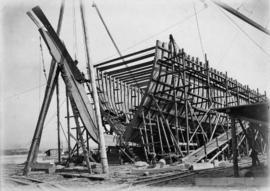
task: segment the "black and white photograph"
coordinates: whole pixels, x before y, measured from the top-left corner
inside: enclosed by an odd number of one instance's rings
[[[178,191],[217,191],[265,191],[270,189],[269,167],[270,161],[269,143],[270,47],[270,0],[2,0],[0,6],[0,190],[6,191],[35,190],[54,190],[71,191],[76,190],[125,191],[167,190]]]

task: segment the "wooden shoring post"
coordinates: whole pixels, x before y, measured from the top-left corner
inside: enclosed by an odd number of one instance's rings
[[[176,151],[183,156],[183,155],[180,149],[179,145],[176,140],[170,128],[168,121],[164,116],[161,109],[158,104],[156,100],[155,101],[155,97],[151,94],[150,94],[154,102],[156,107],[158,110],[159,114],[164,122],[165,122],[165,124],[170,134],[171,139]]]
[[[82,133],[79,121],[79,115],[77,109],[73,107],[72,106],[74,117],[75,123],[77,127],[78,137],[80,139],[76,139],[81,141],[80,142],[84,156],[85,160],[87,165],[88,171],[91,175],[92,171],[89,159],[89,154],[85,146],[85,143],[83,137],[83,133]],[[80,144],[77,144],[77,148],[79,145]],[[71,104],[74,105],[76,104]]]
[[[156,121],[159,135],[160,145],[161,150],[161,154],[164,154],[163,144],[161,132],[159,122],[158,116],[156,116]]]
[[[141,127],[139,127],[139,131],[141,139],[141,141],[143,145],[144,152],[145,156],[147,162],[149,162],[147,149],[146,150],[146,146],[143,136],[144,138]]]
[[[228,75],[226,71],[225,76],[225,86],[226,90],[225,95],[225,107],[228,107]]]
[[[232,144],[233,158],[233,162],[234,176],[237,177],[239,176],[238,167],[238,161],[237,157],[238,154],[236,134],[236,121],[234,117],[235,116],[231,116],[231,128],[232,140]]]
[[[229,138],[228,134],[229,128],[229,117],[230,116],[226,115],[226,119],[227,127],[226,131],[227,141]]]
[[[252,148],[253,150],[254,148],[252,144],[252,141],[249,136],[241,120],[239,118],[238,121],[246,138],[247,144],[248,142],[248,147]],[[247,151],[249,151],[248,149]],[[247,153],[248,155],[248,152]]]
[[[79,157],[79,144],[77,144],[76,153],[77,157]],[[76,139],[79,140],[79,135],[77,127],[75,130],[76,130]],[[74,112],[73,115],[74,116],[75,116]]]
[[[266,148],[268,149],[266,149],[267,163],[269,166],[270,162],[270,148],[269,150],[270,146],[270,134],[269,136],[270,132],[269,129],[266,136],[267,136],[267,143]]]
[[[210,75],[209,63],[207,59],[207,55],[205,53],[205,62],[206,66],[207,78],[207,92],[208,102],[208,106],[210,106],[212,102],[211,90],[211,86]]]
[[[236,82],[236,91],[237,97],[236,95],[237,101],[237,105],[240,105],[239,93],[239,89],[238,82]]]
[[[219,112],[218,115],[215,126],[214,127],[213,131],[209,140],[210,141],[211,141],[214,135],[219,121],[221,115]]]
[[[149,125],[150,129],[150,133],[152,145],[152,152],[155,153],[155,146],[154,139],[153,130],[151,117],[151,113],[149,112],[148,111]]]
[[[99,134],[99,140],[100,154],[102,167],[103,173],[107,174],[109,171],[107,156],[105,143],[105,139],[104,137],[100,110],[99,99],[97,90],[95,76],[96,78],[95,72],[95,68],[94,70],[93,64],[90,63],[90,58],[89,43],[87,34],[86,21],[83,2],[84,1],[80,0],[80,8],[82,24],[83,31],[84,37],[85,50],[87,62],[88,76],[91,82],[91,86],[93,91],[93,97],[95,109],[96,118]]]
[[[260,102],[260,98],[261,98],[259,93],[259,89],[257,88],[256,90],[257,102]]]
[[[59,97],[59,80],[57,77],[56,84],[56,97],[57,113],[57,142],[58,148],[57,146],[58,150],[58,162],[61,163],[61,147],[60,132],[60,112]]]
[[[190,122],[190,126],[194,131],[195,123],[194,117],[191,113],[191,109],[190,111],[190,116],[191,120]],[[193,142],[192,141],[192,138],[190,137],[189,143]],[[194,145],[193,144],[189,146],[192,147],[194,150]],[[197,136],[197,133],[195,132],[196,133],[192,132],[192,135],[196,134]]]
[[[216,136],[215,141],[216,139],[217,148],[219,148],[218,138]]]
[[[189,126],[188,111],[188,103],[187,101],[188,97],[187,93],[188,93],[186,81],[187,80],[186,77],[186,55],[184,51],[184,49],[182,49],[182,54],[183,70],[183,80],[184,92],[185,108],[185,116],[186,132],[186,153],[188,156],[189,152],[189,143],[190,137],[189,139],[190,130]]]
[[[249,143],[247,135],[246,137],[246,154],[249,155],[250,144]]]
[[[144,111],[142,111],[142,115],[143,121],[144,132],[145,136],[144,135],[146,143],[145,142],[146,145],[148,155],[150,152],[149,144],[148,135],[147,131],[145,118]]]
[[[171,152],[171,150],[167,135],[165,129],[161,118],[159,118],[159,121],[161,125],[163,131],[167,146],[169,154],[170,163],[172,163]]]
[[[173,75],[172,73],[173,90],[173,97],[175,112],[175,132],[177,144],[179,144],[179,140],[178,117],[178,109],[176,97],[177,96],[176,83],[176,79],[175,74],[176,76],[175,64],[174,62],[170,63],[172,64],[172,69]],[[170,35],[170,42],[172,45],[172,60],[174,60],[175,59],[177,63],[177,51],[176,49],[174,40],[172,35]]]
[[[67,123],[68,139],[68,159],[69,163],[71,159],[71,149],[70,134],[70,116],[69,105],[68,88],[66,88],[66,105]]]
[[[174,80],[173,78],[173,83],[174,89],[173,87],[174,91],[174,97],[175,113],[175,127],[176,139],[179,144],[179,129],[178,125],[179,127],[178,122],[178,109],[177,102],[176,98],[177,94],[175,86],[175,82],[176,83],[174,75],[173,74]]]
[[[41,109],[39,115],[32,141],[23,172],[23,175],[28,175],[28,174],[31,170],[33,163],[36,161],[40,144],[44,124],[49,107],[54,90],[56,82],[56,80],[59,75],[59,70],[57,65],[54,59],[51,60],[51,61],[49,73],[47,83],[43,100]],[[65,0],[62,0],[61,4],[60,9],[57,28],[57,34],[59,35],[61,30],[62,22],[64,11]],[[34,24],[38,24],[38,23],[30,12],[27,12],[28,16],[36,23]]]
[[[212,93],[211,95],[212,91],[211,93],[212,90],[210,76],[210,71],[209,64],[206,53],[205,55],[205,63],[206,67],[207,83],[207,91],[208,105],[208,109],[212,104]],[[210,112],[209,114],[208,123],[209,124],[210,134],[211,136],[213,129],[212,130],[211,118],[212,116]]]
[[[207,149],[206,142],[204,142],[204,146],[203,144],[204,148],[205,159],[207,162]]]
[[[87,131],[85,131],[86,137],[87,148],[88,152],[90,152],[90,148],[89,141],[90,137]]]

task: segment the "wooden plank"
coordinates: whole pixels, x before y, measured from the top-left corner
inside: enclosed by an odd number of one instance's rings
[[[149,51],[153,50],[157,47],[154,46],[140,51],[139,51],[126,55],[122,57],[120,57],[107,61],[106,61],[95,65],[93,66],[98,68],[100,66],[116,61],[125,59],[125,58],[133,56],[137,54],[143,53]]]
[[[121,75],[129,74],[131,72],[137,72],[146,70],[151,69],[152,69],[153,65],[153,61],[149,61],[147,62],[146,62],[134,65],[121,69],[116,68],[115,70],[110,71],[106,72],[108,71],[103,72],[113,77],[117,77]]]
[[[152,69],[148,70],[144,70],[141,72],[130,72],[124,75],[118,76],[117,75],[117,79],[121,80],[125,81],[123,80],[134,78],[136,77],[140,77],[146,75],[146,74],[150,76],[151,74]]]
[[[106,180],[108,177],[104,175],[100,174],[102,175],[93,174],[89,175],[91,174],[81,173],[65,173],[61,172],[63,173],[58,173],[58,174],[63,176],[65,178],[87,178],[91,180],[98,180],[96,181]]]
[[[102,66],[98,68],[101,72],[102,71],[110,69],[117,67],[122,67],[120,66],[126,65],[130,63],[131,63],[142,60],[149,58],[154,56],[154,53],[150,53],[150,54],[145,55],[138,58],[130,59],[132,60],[127,60],[123,62],[116,63],[111,65],[106,66]]]

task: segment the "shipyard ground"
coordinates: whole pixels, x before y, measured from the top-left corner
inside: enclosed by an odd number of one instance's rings
[[[131,164],[123,165],[110,165],[110,171],[109,178],[102,180],[96,180],[80,177],[81,178],[75,177],[65,178],[58,173],[47,174],[47,173],[41,171],[31,172],[26,180],[22,174],[22,170],[24,166],[20,164],[15,164],[14,161],[4,163],[2,171],[2,175],[1,188],[4,190],[81,190],[107,190],[111,191],[118,190],[192,190],[266,190],[270,189],[267,185],[268,181],[266,167],[257,167],[254,173],[254,177],[249,177],[233,178],[233,172],[232,167],[221,168],[217,169],[188,172],[184,173],[180,172],[169,172],[157,174],[150,174],[146,176],[138,175],[130,170],[135,167]],[[240,168],[249,171],[250,161],[242,161]],[[159,181],[164,179],[167,177],[175,177],[165,182]],[[78,171],[73,174],[81,174]]]

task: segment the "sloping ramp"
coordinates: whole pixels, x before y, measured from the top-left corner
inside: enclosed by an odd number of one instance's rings
[[[202,146],[200,147],[196,150],[183,158],[183,161],[190,163],[196,163],[203,159],[206,155],[210,154],[220,147],[224,145],[230,141],[232,137],[231,132],[231,130],[229,130],[208,142],[205,146]],[[242,129],[239,124],[237,127],[236,125],[236,135],[239,135],[242,131]]]

